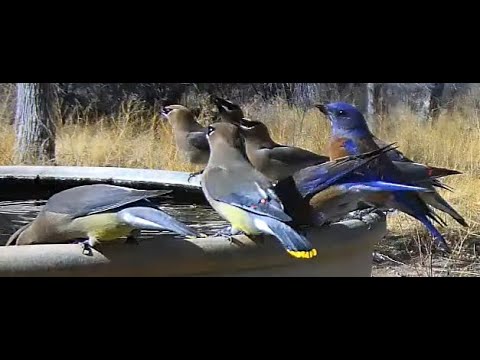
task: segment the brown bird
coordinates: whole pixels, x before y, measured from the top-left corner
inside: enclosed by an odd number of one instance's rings
[[[228,100],[223,99],[216,96],[213,101],[217,108],[219,112],[220,117],[223,122],[231,123],[235,125],[239,125],[241,121],[244,117],[244,113],[240,107],[240,106]]]
[[[282,180],[293,175],[298,171],[307,167],[324,163],[329,161],[329,157],[320,155],[298,147],[282,145],[274,141],[271,137],[268,128],[263,122],[240,119],[240,125],[241,133],[244,139],[246,155],[248,159],[257,170],[261,172],[271,180],[274,181]]]
[[[183,158],[185,160],[192,164],[199,165],[206,165],[208,161],[210,152],[208,141],[206,137],[206,128],[197,122],[192,112],[187,108],[181,105],[170,105],[163,108],[162,115],[167,118],[173,129],[176,145],[179,152]]]

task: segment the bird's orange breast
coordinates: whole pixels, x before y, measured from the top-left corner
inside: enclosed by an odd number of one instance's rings
[[[367,201],[372,204],[377,204],[381,206],[382,205],[388,202],[393,200],[393,195],[392,193],[384,192],[378,192],[380,193],[371,194],[367,196],[366,201]]]
[[[330,160],[334,160],[340,158],[350,155],[347,150],[345,146],[345,141],[348,139],[344,138],[335,138],[330,141],[328,145],[327,152],[330,158]]]

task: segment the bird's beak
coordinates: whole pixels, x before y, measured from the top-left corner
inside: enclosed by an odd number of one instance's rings
[[[328,110],[326,106],[327,105],[321,104],[315,104],[314,106],[318,109],[326,116],[330,115],[328,114]]]

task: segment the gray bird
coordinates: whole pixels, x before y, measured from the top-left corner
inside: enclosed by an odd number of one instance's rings
[[[247,235],[255,235],[267,234],[275,236],[290,255],[299,258],[313,258],[317,253],[308,240],[289,225],[292,219],[284,210],[284,206],[276,194],[274,183],[256,169],[245,159],[240,150],[241,146],[238,126],[223,122],[219,122],[208,127],[207,137],[211,148],[211,155],[203,174],[202,189],[208,202],[219,214],[231,224],[230,235],[242,232]]]
[[[330,160],[329,157],[320,155],[298,147],[282,145],[274,141],[271,137],[268,128],[263,122],[241,119],[240,124],[241,134],[244,138],[245,150],[248,159],[254,167],[268,177],[272,181],[282,180],[293,175],[300,170],[307,167],[324,163]]]
[[[26,245],[48,243],[68,243],[78,239],[83,239],[82,244],[84,252],[101,243],[117,240],[121,237],[126,236],[127,242],[136,243],[141,230],[168,230],[184,236],[197,237],[198,235],[194,230],[159,209],[149,198],[157,197],[172,192],[163,190],[140,190],[117,186],[101,184],[74,187],[60,192],[51,197],[34,220],[18,230],[8,240],[7,245]]]
[[[192,112],[187,108],[181,105],[170,105],[163,108],[162,115],[167,118],[173,129],[176,146],[182,158],[192,164],[199,165],[205,165],[208,161],[210,150],[206,135],[206,128],[197,122]]]

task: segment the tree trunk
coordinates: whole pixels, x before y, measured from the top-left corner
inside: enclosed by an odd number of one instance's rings
[[[383,83],[375,83],[374,90],[374,96],[375,102],[374,100],[375,113],[377,120],[377,122],[380,116],[383,120],[387,114],[387,108],[384,94]]]
[[[375,124],[375,83],[367,83],[366,86],[366,99],[367,107],[366,105],[367,110],[366,112],[367,114],[366,119],[369,126],[372,130],[374,130],[373,128]]]
[[[52,83],[17,83],[17,101],[15,123],[16,136],[15,157],[16,162],[24,164],[45,163],[55,161],[55,120],[57,116],[57,85]]]
[[[445,83],[434,83],[431,89],[431,98],[429,111],[430,121],[435,122],[438,118],[440,114],[441,106],[441,101],[445,87]]]
[[[431,91],[430,84],[423,84],[419,90],[418,97],[416,102],[417,108],[417,116],[421,122],[425,122],[429,121],[430,117],[430,106],[432,98],[431,97]]]

